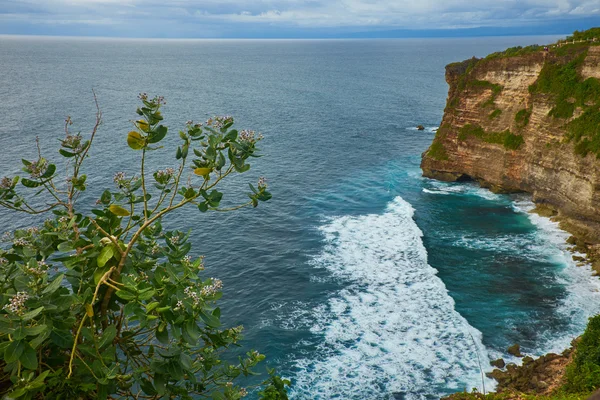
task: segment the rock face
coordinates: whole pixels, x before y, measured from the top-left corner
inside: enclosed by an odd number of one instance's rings
[[[600,76],[600,47],[587,44],[548,51],[535,51],[515,56],[497,56],[479,60],[475,59],[448,65],[446,71],[449,93],[442,123],[430,148],[422,155],[423,176],[448,181],[474,180],[497,192],[530,192],[536,203],[545,209],[550,209],[571,233],[591,244],[600,243]]]

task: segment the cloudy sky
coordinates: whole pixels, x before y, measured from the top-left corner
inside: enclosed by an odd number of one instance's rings
[[[600,25],[600,0],[0,0],[0,34],[28,34],[43,35],[206,38],[217,37],[358,37],[455,36],[501,34],[559,34]]]

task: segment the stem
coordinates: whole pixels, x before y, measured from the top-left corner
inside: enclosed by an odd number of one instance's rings
[[[145,171],[144,173],[145,159],[146,149],[145,146],[142,152],[141,171],[141,176],[142,186],[144,205],[144,220],[147,221],[148,219],[148,212],[147,214],[148,208],[147,193],[145,183]]]

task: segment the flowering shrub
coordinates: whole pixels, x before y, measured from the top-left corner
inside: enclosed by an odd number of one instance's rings
[[[227,208],[221,206],[223,195],[216,187],[229,175],[248,171],[248,158],[258,155],[256,145],[263,137],[252,132],[232,129],[233,117],[215,117],[200,125],[189,121],[179,134],[181,141],[174,154],[177,166],[149,173],[145,158],[167,134],[168,128],[162,124],[163,97],[150,98],[143,93],[135,127],[125,138],[130,149],[140,152],[140,175],[130,176],[120,172],[113,176],[114,187],[104,191],[89,214],[79,211],[78,197],[86,188],[86,175],[81,172],[102,119],[99,108],[90,137],[70,133],[71,118],[67,118],[65,126],[66,136],[60,143],[59,153],[66,161],[68,177],[59,177],[57,166],[44,158],[38,144],[38,160],[23,160],[24,177],[5,178],[0,181],[0,204],[4,209],[32,214],[46,214],[50,217],[39,227],[17,230],[4,236],[0,257],[0,351],[1,355],[0,392],[6,399],[151,399],[190,398],[238,399],[246,395],[248,389],[238,386],[236,378],[253,374],[252,369],[265,357],[253,350],[234,363],[225,362],[223,354],[240,340],[242,327],[223,328],[220,319],[221,311],[216,302],[221,297],[222,281],[203,277],[204,258],[191,256],[190,232],[164,230],[161,221],[169,214],[183,207],[197,207],[199,212],[230,211],[271,199],[264,178],[251,188],[248,202]],[[270,377],[257,391],[262,399],[287,399],[286,387],[289,383],[270,372]]]

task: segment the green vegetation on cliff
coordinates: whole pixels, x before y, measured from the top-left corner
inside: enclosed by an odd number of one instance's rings
[[[547,61],[544,65],[536,82],[530,86],[529,91],[533,94],[545,93],[553,96],[556,102],[549,115],[558,118],[569,118],[573,116],[574,112],[577,107],[586,107],[590,104],[595,104],[600,96],[600,84],[596,78],[589,78],[584,81],[579,72],[587,54],[587,48],[585,49],[579,49],[573,54],[564,58],[560,58]]]
[[[501,132],[486,132],[480,125],[465,124],[459,131],[458,138],[460,141],[464,141],[471,136],[477,137],[487,143],[498,144],[503,145],[506,149],[513,150],[517,150],[524,142],[523,136],[512,134],[508,129]]]
[[[567,37],[567,40],[573,40],[577,41],[582,40],[588,40],[596,38],[596,39],[600,39],[600,27],[596,27],[583,31],[575,31],[572,36]]]
[[[522,109],[515,114],[515,121],[518,127],[521,128],[527,125],[528,125],[530,118],[531,114],[531,110],[526,109]]]
[[[600,314],[589,320],[588,326],[576,346],[574,360],[567,368],[564,390],[570,393],[590,392],[600,387]]]
[[[448,156],[446,151],[443,145],[440,141],[434,141],[430,147],[428,151],[428,156],[436,160],[440,161],[444,161],[448,160]]]
[[[566,139],[575,143],[575,152],[583,157],[592,152],[600,159],[600,80],[591,77],[584,79],[579,72],[587,55],[588,46],[563,46],[568,50],[563,57],[551,59],[546,62],[536,82],[528,89],[533,95],[543,94],[552,96],[556,104],[548,114],[556,118],[569,119],[575,115],[576,110],[582,110],[581,115],[566,124],[567,132]]]

